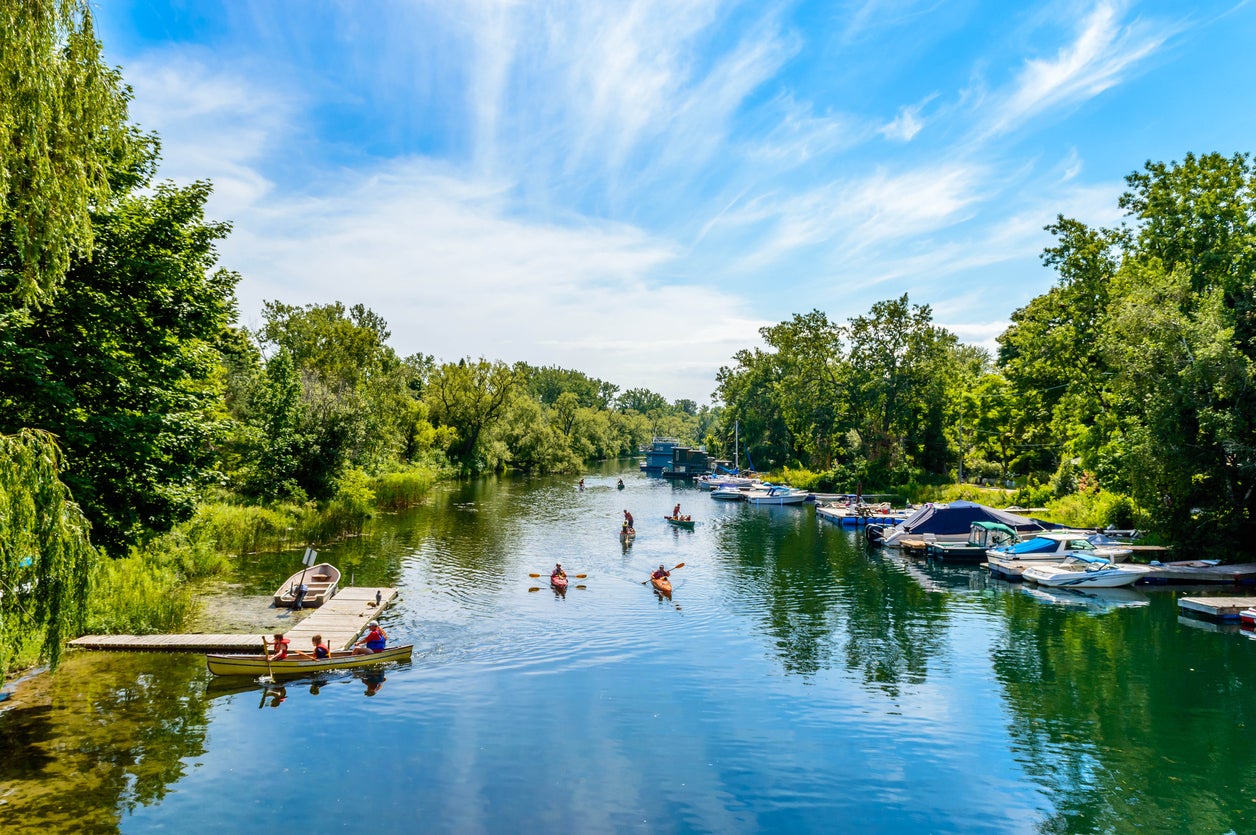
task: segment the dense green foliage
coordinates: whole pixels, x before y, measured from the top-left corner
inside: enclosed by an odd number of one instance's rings
[[[55,665],[63,639],[83,623],[90,573],[97,554],[89,542],[89,525],[59,477],[64,460],[53,438],[43,431],[25,430],[14,435],[0,435],[0,682],[16,657],[32,648]]]
[[[1062,513],[1089,524],[1148,525],[1180,546],[1252,554],[1256,489],[1256,173],[1248,157],[1211,154],[1172,164],[1151,163],[1128,177],[1129,189],[1120,200],[1130,222],[1117,229],[1095,229],[1063,216],[1047,228],[1058,239],[1042,258],[1058,275],[1058,284],[1013,314],[1011,324],[1000,337],[997,363],[932,324],[929,308],[910,305],[906,297],[879,303],[842,326],[816,311],[761,330],[767,348],[742,350],[719,374],[717,396],[725,405],[715,438],[727,445],[733,420],[760,468],[808,467],[816,486],[832,489],[895,489],[906,495],[961,475],[998,482],[1014,479],[1038,498],[1082,493]]]
[[[128,94],[117,72],[102,62],[100,43],[95,39],[89,5],[85,0],[28,0],[0,4],[0,294],[19,304],[37,304],[61,282],[73,256],[89,252],[95,229],[90,215],[94,204],[109,198],[115,162],[127,156],[133,138],[125,123]]]

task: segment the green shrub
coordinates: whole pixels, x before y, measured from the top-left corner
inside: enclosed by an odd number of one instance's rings
[[[179,631],[194,612],[194,602],[183,577],[173,568],[158,562],[150,556],[134,553],[126,558],[102,561],[95,576],[88,609],[87,627],[89,632],[144,634]]]

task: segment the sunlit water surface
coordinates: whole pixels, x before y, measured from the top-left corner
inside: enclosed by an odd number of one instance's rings
[[[945,569],[866,549],[856,535],[817,519],[811,507],[764,508],[716,502],[697,490],[624,472],[627,490],[615,490],[616,469],[608,467],[576,491],[571,479],[506,479],[439,488],[424,507],[380,519],[369,536],[321,552],[358,585],[395,585],[402,598],[382,619],[395,642],[415,643],[414,662],[372,675],[346,673],[269,688],[255,681],[210,680],[200,656],[75,654],[58,674],[27,686],[0,720],[0,829],[70,831],[286,831],[607,832],[613,831],[1108,832],[1243,832],[1256,830],[1256,744],[1247,730],[1256,705],[1252,641],[1179,623],[1172,592],[1043,598],[987,579],[980,570]],[[273,590],[299,558],[290,553],[251,558],[239,567],[243,594]],[[556,560],[582,578],[562,597],[529,573],[546,574]],[[681,564],[670,601],[643,585],[652,567]],[[661,518],[678,501],[698,522],[693,531],[675,530]],[[625,507],[636,515],[638,536],[626,549],[616,535]]]

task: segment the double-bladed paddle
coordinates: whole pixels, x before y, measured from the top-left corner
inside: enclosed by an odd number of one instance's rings
[[[681,562],[673,567],[670,571],[674,571],[680,568],[685,567],[685,563]],[[642,585],[648,584],[653,578],[653,576],[645,581],[642,581]]]

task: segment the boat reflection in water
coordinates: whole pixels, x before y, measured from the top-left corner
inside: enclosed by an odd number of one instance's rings
[[[323,688],[351,683],[357,681],[366,686],[363,695],[370,697],[377,695],[386,679],[384,667],[347,670],[339,674],[323,673],[310,678],[286,679],[280,682],[267,682],[259,679],[240,677],[212,677],[206,685],[206,695],[211,699],[248,693],[259,693],[259,709],[265,707],[279,707],[291,696],[299,696],[302,689],[307,689],[310,696],[318,696]]]
[[[1039,586],[1022,586],[1019,591],[1046,604],[1084,609],[1093,614],[1104,614],[1120,608],[1141,607],[1150,605],[1150,598],[1143,592],[1129,588],[1100,588],[1086,589],[1050,588]]]

